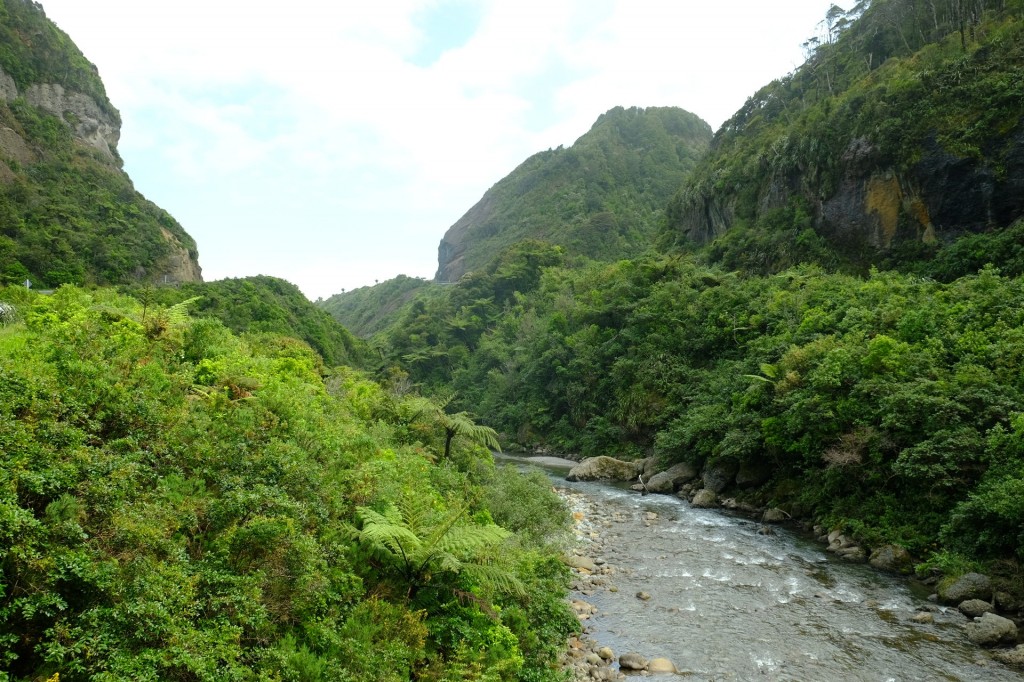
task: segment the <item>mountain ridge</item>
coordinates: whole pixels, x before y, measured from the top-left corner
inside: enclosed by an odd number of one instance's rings
[[[567,148],[550,149],[533,155],[496,183],[445,233],[438,247],[438,268],[434,281],[450,282],[483,265],[504,248],[524,239],[537,239],[564,247],[568,254],[601,260],[612,260],[640,252],[659,221],[666,203],[699,157],[704,154],[711,139],[711,127],[695,115],[677,107],[625,108],[618,106],[601,115],[590,129]]]

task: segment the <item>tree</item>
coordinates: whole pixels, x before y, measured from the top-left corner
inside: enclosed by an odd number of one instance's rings
[[[500,452],[501,448],[497,432],[492,428],[477,424],[469,413],[464,411],[449,415],[444,409],[453,401],[455,394],[437,400],[435,418],[445,433],[444,459],[450,459],[451,444],[456,436],[463,436],[474,442]]]

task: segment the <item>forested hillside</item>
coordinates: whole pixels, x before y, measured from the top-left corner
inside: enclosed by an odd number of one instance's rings
[[[448,230],[440,244],[436,282],[453,282],[484,265],[499,252],[521,240],[534,239],[561,246],[569,256],[606,261],[636,255],[648,248],[670,197],[699,158],[705,153],[712,134],[709,125],[694,115],[677,108],[616,108],[600,116],[591,129],[571,146],[535,154],[489,190],[479,202]]]
[[[834,6],[826,19],[824,37],[807,43],[812,56],[794,73],[762,88],[717,132],[711,151],[671,203],[664,244],[712,244],[713,259],[729,267],[761,272],[776,271],[808,259],[863,274],[868,264],[896,265],[927,258],[962,235],[1003,230],[1024,213],[1024,129],[1021,122],[1024,87],[1024,5],[1018,0],[932,0],[880,0],[858,3],[848,14]]]
[[[368,338],[384,330],[400,316],[402,311],[412,300],[428,296],[428,292],[440,295],[441,291],[430,287],[431,283],[426,280],[400,275],[392,279],[378,284],[336,294],[323,301],[318,301],[317,305],[354,334],[363,338]]]
[[[492,433],[416,394],[391,394],[350,369],[327,370],[307,344],[273,334],[235,336],[217,320],[189,317],[185,305],[146,305],[108,289],[89,292],[66,285],[51,296],[35,296],[20,288],[0,289],[0,645],[0,680],[455,680],[554,680],[553,657],[577,622],[563,600],[568,571],[556,556],[568,515],[544,478],[524,478],[511,469],[498,471],[480,442],[492,442]]]
[[[123,170],[116,146],[120,133],[120,116],[108,99],[95,68],[63,33],[47,19],[41,6],[29,0],[0,0],[0,284],[31,281],[36,288],[55,287],[65,283],[105,285],[139,281],[201,281],[195,242],[172,217],[137,193]]]

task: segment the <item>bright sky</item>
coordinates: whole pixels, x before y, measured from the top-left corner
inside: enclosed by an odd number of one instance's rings
[[[123,122],[119,151],[138,190],[175,216],[197,241],[205,280],[266,274],[293,281],[311,300],[403,274],[431,278],[436,270],[437,246],[445,231],[493,185],[534,152],[575,142],[602,113],[615,106],[678,106],[698,114],[717,129],[757,88],[795,69],[802,60],[801,43],[816,33],[830,0],[362,0],[42,0],[45,11],[96,65]]]

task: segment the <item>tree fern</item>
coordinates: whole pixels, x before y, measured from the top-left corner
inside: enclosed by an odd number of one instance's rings
[[[486,564],[485,550],[497,545],[510,536],[510,532],[498,526],[462,522],[466,512],[465,508],[456,509],[432,523],[421,504],[406,501],[402,509],[392,504],[382,512],[365,507],[356,508],[361,525],[356,538],[381,564],[380,568],[400,580],[410,599],[421,588],[438,582],[437,576],[461,574],[484,587],[504,592],[519,593],[520,587],[515,577],[500,567]],[[415,518],[406,517],[406,511]]]

